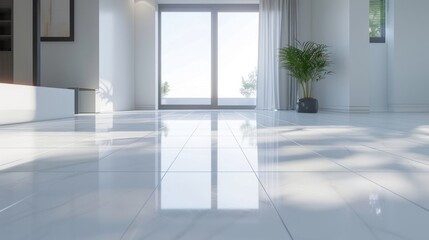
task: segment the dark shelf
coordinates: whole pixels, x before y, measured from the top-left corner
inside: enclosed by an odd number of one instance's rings
[[[0,20],[0,35],[6,36],[8,35],[12,35],[12,21],[8,20]]]
[[[13,40],[12,33],[12,20],[11,22],[12,14],[12,9],[8,8],[0,8],[0,51],[4,52],[5,51],[11,51],[12,49],[12,38]]]
[[[13,26],[13,13],[12,9],[13,5],[13,0],[2,0],[2,6],[0,9],[0,83],[12,83],[13,75]]]
[[[11,21],[12,19],[12,9],[8,8],[0,8],[0,21],[5,20]]]

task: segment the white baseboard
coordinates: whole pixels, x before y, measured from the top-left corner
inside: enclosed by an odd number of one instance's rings
[[[350,106],[350,108],[349,112],[354,113],[369,113],[370,111],[370,107],[368,106]]]
[[[390,112],[405,113],[411,113],[415,112],[420,113],[425,113],[429,112],[429,105],[389,105],[389,110]]]
[[[387,113],[390,112],[386,109],[371,109],[370,112],[373,113]]]
[[[350,113],[368,113],[370,112],[370,108],[367,106],[322,106],[321,105],[320,110],[325,111],[333,112]]]
[[[157,107],[153,105],[137,105],[136,108],[136,110],[157,110]]]

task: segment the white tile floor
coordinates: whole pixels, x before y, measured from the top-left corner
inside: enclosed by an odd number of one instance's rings
[[[136,112],[81,116],[71,119],[6,126],[0,126],[0,239],[51,239],[56,240],[79,239],[109,239],[200,240],[206,239],[283,240],[289,239],[304,240],[429,240],[429,114],[354,114],[320,113],[316,115],[304,115],[291,112],[215,111],[161,111],[157,112]]]

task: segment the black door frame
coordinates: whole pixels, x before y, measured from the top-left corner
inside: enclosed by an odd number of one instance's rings
[[[39,86],[41,85],[40,74],[40,40],[40,15],[41,9],[40,0],[33,0],[33,85],[35,86]]]

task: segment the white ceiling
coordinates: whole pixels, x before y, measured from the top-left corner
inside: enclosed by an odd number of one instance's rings
[[[259,0],[158,0],[156,1],[160,4],[258,4],[259,2]]]

